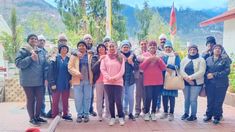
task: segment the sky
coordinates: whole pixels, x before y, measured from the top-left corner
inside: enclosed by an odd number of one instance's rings
[[[155,7],[168,7],[172,6],[173,1],[176,8],[182,7],[185,8],[189,7],[190,8],[197,10],[205,9],[220,8],[226,8],[227,6],[227,0],[148,0],[150,6]],[[142,8],[144,0],[120,0],[121,3],[129,5],[135,7],[137,4],[138,6],[138,7]]]
[[[226,8],[228,0],[147,0],[148,1],[150,6],[153,7],[171,7],[173,2],[174,1],[174,4],[176,8],[182,7],[185,8],[189,7],[190,8],[197,10],[205,9],[222,8]],[[140,8],[142,8],[145,0],[120,0],[120,3],[129,5],[133,7],[137,6],[136,5]],[[52,5],[56,6],[54,0],[44,0],[46,1]]]

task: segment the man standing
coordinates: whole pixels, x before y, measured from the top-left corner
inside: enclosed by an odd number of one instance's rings
[[[44,78],[45,84],[43,90],[43,98],[41,110],[41,113],[40,113],[42,117],[47,117],[46,114],[45,110],[46,106],[45,101],[45,96],[46,90],[48,83],[46,78]],[[46,40],[44,36],[43,35],[39,35],[38,37],[38,41],[37,46],[39,48],[43,51],[44,55],[47,56],[47,52],[48,53],[46,49],[44,48],[45,46]]]
[[[89,34],[85,34],[83,38],[84,42],[85,41],[87,45],[87,53],[90,54],[94,55],[96,50],[93,45],[93,43],[92,36]],[[94,110],[93,106],[94,98],[94,87],[92,84],[92,96],[91,100],[90,109],[89,111],[92,116],[97,116],[97,114]]]

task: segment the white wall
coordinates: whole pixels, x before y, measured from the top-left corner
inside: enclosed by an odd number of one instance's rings
[[[223,46],[224,46],[226,51],[228,54],[235,53],[235,18],[225,21],[224,22],[224,27],[223,42]],[[228,9],[230,10],[235,8],[235,0],[229,0],[228,5]]]

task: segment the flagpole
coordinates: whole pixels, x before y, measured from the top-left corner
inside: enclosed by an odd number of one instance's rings
[[[111,37],[112,25],[112,0],[105,0],[106,10],[106,35]]]
[[[171,10],[170,19],[169,23],[170,29],[170,36],[172,44],[174,45],[174,37],[176,33],[177,28],[176,25],[176,17],[174,5],[174,2],[173,2]]]

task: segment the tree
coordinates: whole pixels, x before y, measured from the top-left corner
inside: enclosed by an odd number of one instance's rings
[[[144,8],[142,10],[138,10],[136,14],[136,19],[137,17],[139,31],[137,31],[137,36],[139,40],[146,39],[148,35],[148,31],[150,23],[150,19],[151,20],[153,15],[153,11],[150,8],[147,1],[145,1],[144,4]]]
[[[94,41],[102,41],[102,40],[105,35],[105,27],[106,21],[105,23],[106,12],[104,6],[105,8],[105,1],[103,0],[55,0],[57,3],[59,11],[63,21],[66,26],[67,32],[83,35],[87,33],[91,34],[93,37]],[[120,10],[121,12],[122,7],[119,1],[120,0],[112,0],[112,32],[112,38],[115,40],[122,40],[127,37],[126,32],[125,20],[124,17],[120,15]]]
[[[4,45],[5,53],[4,52],[5,57],[10,61],[8,62],[14,62],[14,61],[16,54],[23,42],[23,29],[22,27],[17,25],[17,19],[16,10],[14,7],[11,12],[11,29],[12,33],[10,34],[9,34],[5,32],[0,36],[0,40],[3,44]]]

